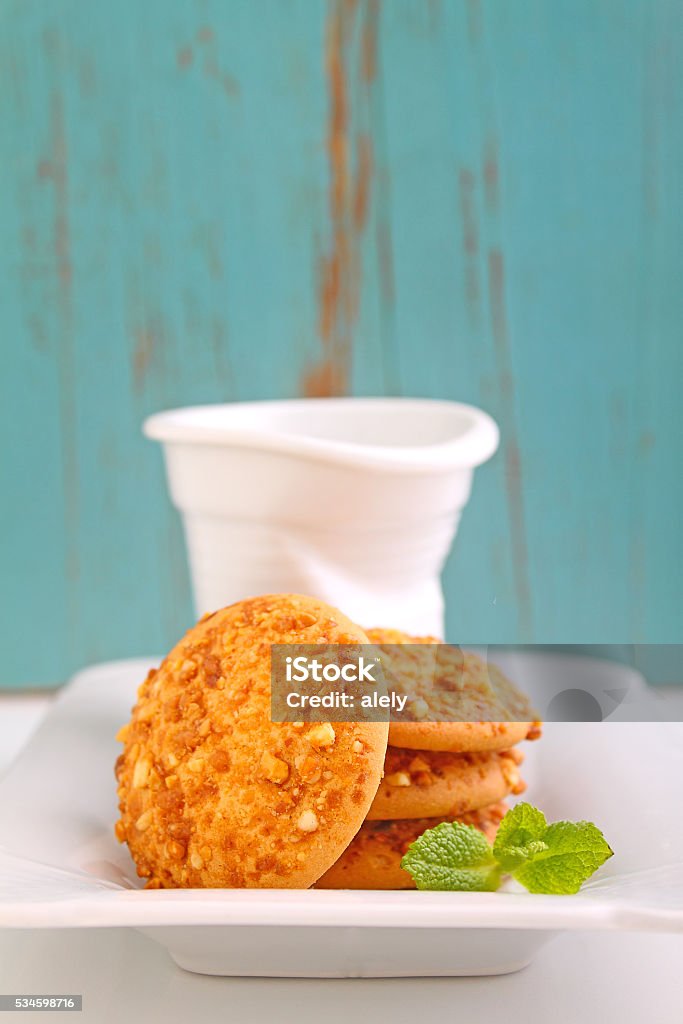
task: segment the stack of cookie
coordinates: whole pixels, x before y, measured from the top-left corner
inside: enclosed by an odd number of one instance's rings
[[[337,609],[307,595],[277,594],[250,598],[202,618],[140,685],[130,720],[117,733],[124,748],[116,762],[120,816],[114,828],[118,841],[127,843],[138,873],[150,888],[281,888],[334,887],[407,888],[412,882],[399,866],[404,850],[422,831],[440,821],[460,818],[492,836],[505,809],[500,800],[524,787],[517,770],[521,758],[512,746],[533,733],[529,706],[513,686],[478,660],[448,647],[431,638],[410,637],[390,631],[364,631]],[[381,646],[393,687],[410,698],[406,722],[280,722],[271,719],[271,646],[277,644],[364,645],[369,641]]]
[[[316,882],[317,888],[396,889],[415,887],[412,879],[399,865],[410,844],[426,830],[442,822],[458,820],[477,827],[492,841],[507,807],[503,800],[510,794],[517,795],[526,789],[519,770],[524,756],[515,744],[525,738],[534,739],[539,733],[537,722],[511,720],[512,714],[532,716],[526,699],[494,668],[472,654],[463,654],[456,648],[440,648],[435,670],[435,651],[415,651],[412,645],[441,643],[433,637],[413,637],[391,630],[367,630],[368,639],[380,647],[384,663],[391,662],[393,686],[409,695],[411,702],[424,702],[423,716],[447,720],[394,722],[390,725],[384,775],[363,826],[337,862]],[[459,721],[475,711],[484,721]],[[406,645],[404,657],[397,657],[397,644]]]

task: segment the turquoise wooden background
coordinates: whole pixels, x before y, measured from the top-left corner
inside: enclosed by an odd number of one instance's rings
[[[188,583],[179,524],[166,496],[160,452],[140,436],[140,422],[151,411],[180,404],[228,399],[344,393],[434,395],[479,403],[499,420],[504,440],[500,455],[479,474],[446,575],[451,636],[476,641],[623,642],[680,640],[683,557],[680,388],[683,377],[683,5],[677,0],[396,0],[328,3],[305,0],[1,0],[0,416],[2,420],[2,684],[52,684],[93,660],[164,650],[191,621]]]

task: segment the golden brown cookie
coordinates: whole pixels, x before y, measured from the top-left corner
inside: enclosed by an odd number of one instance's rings
[[[274,723],[270,721],[270,645],[274,643],[366,643],[365,634],[339,611],[311,597],[283,594],[250,598],[201,619],[141,685],[131,721],[119,732],[125,748],[116,765],[121,818],[116,827],[117,838],[128,843],[140,876],[149,879],[149,887],[308,887],[336,860],[360,828],[382,776],[388,729],[387,723]]]
[[[453,817],[438,817],[385,822],[367,822],[340,858],[316,883],[316,889],[405,889],[416,888],[410,874],[401,869],[400,863],[409,846],[427,829],[435,826],[445,820],[452,821]],[[499,803],[481,810],[462,815],[457,820],[478,827],[492,843],[499,824],[507,809],[505,804]]]
[[[457,754],[389,748],[385,760],[385,774],[367,816],[367,821],[431,817],[457,817],[464,813],[496,803],[511,793],[520,794],[525,788],[518,768],[523,756],[516,750],[502,752]]]
[[[371,642],[380,648],[385,674],[397,692],[408,695],[407,715],[414,720],[391,721],[388,740],[392,746],[422,750],[447,751],[455,753],[505,750],[524,739],[536,739],[540,734],[540,725],[528,700],[503,674],[497,667],[486,663],[476,655],[428,636],[414,637],[396,630],[370,629],[367,634]],[[428,648],[439,645],[437,654]]]
[[[469,722],[457,723],[453,722],[435,723],[390,723],[389,742],[393,745],[416,750],[458,752],[490,752],[503,750],[525,739],[535,739],[540,734],[533,723],[517,723]]]

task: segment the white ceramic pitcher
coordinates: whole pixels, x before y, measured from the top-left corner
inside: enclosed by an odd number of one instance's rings
[[[473,468],[488,459],[498,447],[498,428],[487,414],[471,406],[443,401],[402,398],[342,398],[238,403],[178,409],[154,415],[144,423],[145,436],[163,442],[171,497],[181,513],[187,542],[196,610],[201,614],[249,596],[271,592],[309,593],[337,606],[361,625],[390,627],[443,636],[443,597],[439,577],[471,489]]]

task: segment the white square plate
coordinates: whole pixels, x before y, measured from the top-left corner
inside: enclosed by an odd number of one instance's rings
[[[342,977],[347,976],[429,976],[506,973],[526,965],[543,943],[560,930],[597,928],[683,931],[683,801],[679,792],[683,771],[683,724],[615,722],[546,725],[542,742],[526,745],[527,796],[550,818],[592,819],[602,828],[616,854],[577,896],[538,896],[511,889],[495,893],[350,892],[267,890],[202,890],[142,891],[127,849],[115,841],[112,828],[117,816],[113,764],[119,749],[113,735],[128,717],[137,686],[154,659],[105,664],[80,673],[60,695],[47,718],[0,783],[0,927],[136,927],[163,944],[181,967],[202,973],[250,976]],[[562,656],[515,654],[515,677],[523,687],[525,677],[562,671]]]

